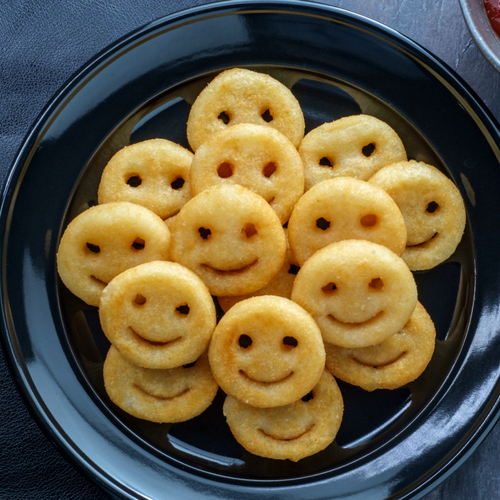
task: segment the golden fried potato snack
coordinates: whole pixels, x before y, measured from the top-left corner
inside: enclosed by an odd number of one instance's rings
[[[343,401],[341,393],[334,378],[328,371],[324,370],[319,382],[309,394],[295,402],[284,406],[269,408],[257,408],[246,405],[227,395],[223,408],[228,424],[236,440],[249,452],[262,457],[281,460],[288,459],[295,462],[321,451],[334,441],[341,424],[343,413]]]
[[[165,139],[152,139],[125,147],[117,152],[104,168],[98,190],[98,200],[100,204],[118,201],[127,201],[145,206],[163,219],[174,216],[191,197],[189,181],[189,171],[193,155],[190,151],[177,144]]]
[[[319,326],[326,342],[345,347],[364,347],[382,342],[399,331],[409,319],[417,303],[417,288],[412,274],[403,260],[384,246],[361,240],[346,240],[331,244],[318,251],[304,263],[297,275],[292,288],[292,300],[296,302],[311,314]]]
[[[191,271],[177,263],[156,261],[136,266],[121,273],[111,281],[101,294],[99,313],[102,328],[109,341],[118,348],[122,355],[137,365],[148,368],[166,369],[180,366],[194,361],[206,350],[216,324],[216,314],[214,302],[207,288],[199,277]]]
[[[98,306],[101,293],[107,284],[116,276],[127,269],[142,263],[157,260],[169,260],[170,231],[161,218],[146,208],[129,202],[113,202],[90,208],[71,221],[64,232],[60,242],[57,257],[58,272],[63,282],[71,292],[90,305]]]
[[[159,423],[172,423],[185,421],[197,416],[210,406],[218,390],[218,386],[212,377],[206,352],[193,364],[165,370],[144,368],[136,366],[120,354],[119,350],[111,346],[105,361],[103,371],[105,388],[112,402],[131,415],[141,419]]]
[[[171,255],[173,260],[180,263],[195,272],[205,283],[212,294],[217,296],[240,295],[253,292],[265,286],[278,272],[284,263],[286,248],[286,240],[284,231],[276,214],[264,199],[248,189],[238,185],[227,184],[212,187],[195,196],[181,210],[175,220],[172,231]]]
[[[259,407],[270,407],[286,405],[298,400],[312,390],[321,377],[325,362],[325,352],[320,330],[309,314],[295,303],[285,298],[274,296],[261,296],[247,299],[236,304],[222,317],[213,334],[209,349],[209,360],[215,380],[227,394],[248,405]]]
[[[305,189],[307,190],[317,183],[333,177],[344,176],[367,180],[383,166],[399,161],[405,161],[407,157],[403,143],[396,132],[386,123],[372,116],[362,114],[344,117],[329,123],[324,124],[310,131],[303,139],[299,147],[299,152],[303,160],[305,171]]]
[[[165,223],[169,230],[170,231],[172,231],[173,226],[176,219],[176,215],[174,215],[164,220]]]
[[[299,103],[290,90],[279,81],[268,75],[241,68],[235,68],[222,72],[205,87],[192,105],[187,124],[187,134],[189,143],[194,152],[214,133],[227,127],[241,123],[252,123],[275,128],[288,137],[296,148],[304,136],[305,123],[303,114]]]
[[[399,256],[403,253],[406,243],[406,231],[405,222],[399,208],[389,195],[381,187],[373,190],[374,186],[365,181],[348,177],[339,177],[324,181],[314,186],[302,196],[295,206],[288,225],[290,246],[295,257],[301,266],[316,251],[333,242],[349,239],[361,239],[384,245]]]
[[[284,264],[276,276],[265,286],[259,290],[250,294],[239,296],[234,296],[218,297],[217,300],[223,311],[226,312],[236,303],[251,297],[253,296],[270,295],[275,295],[289,299],[291,298],[292,285],[299,268],[296,261],[291,253],[287,240],[287,246]],[[287,234],[287,229],[285,229],[285,234]]]
[[[452,181],[436,168],[423,162],[412,161],[406,162],[401,162],[385,167],[371,178],[369,182],[386,190],[400,208],[406,223],[407,231],[407,239],[406,248],[403,257],[412,271],[431,269],[444,261],[453,254],[462,238],[466,222],[466,214],[463,200],[458,189]]]
[[[196,150],[190,170],[190,179],[192,194],[195,195],[212,186],[227,183],[234,183],[242,185],[262,196],[276,212],[282,224],[288,220],[294,205],[304,191],[304,170],[301,158],[293,144],[280,132],[267,126],[243,123],[232,126],[215,133]]]
[[[400,331],[383,342],[373,346],[354,349],[335,346],[331,344],[325,344],[327,356],[326,366],[335,376],[344,381],[370,391],[377,389],[396,389],[418,378],[424,371],[431,359],[434,352],[436,332],[432,320],[422,305],[417,301],[417,306],[406,325]]]

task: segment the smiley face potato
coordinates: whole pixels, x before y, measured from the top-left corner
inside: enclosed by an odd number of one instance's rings
[[[138,418],[159,423],[171,423],[180,422],[191,419],[203,412],[212,402],[219,388],[212,377],[206,353],[201,356],[195,363],[166,370],[142,368],[132,363],[124,357],[120,353],[115,347],[111,345],[104,363],[103,373],[106,392],[110,398],[115,404],[128,413]]]
[[[214,296],[241,295],[259,290],[272,280],[284,263],[286,251],[286,236],[278,217],[265,200],[250,190],[239,185],[218,185],[203,191],[189,201],[178,214],[172,228],[171,256],[173,260],[189,268],[203,280]]]
[[[249,123],[267,126],[278,130],[283,134],[297,147],[304,136],[305,124],[304,117],[300,104],[288,87],[269,75],[242,68],[233,68],[222,72],[209,83],[197,97],[191,108],[187,124],[187,135],[190,146],[195,152],[213,133],[240,123]]]
[[[128,359],[137,365],[148,368],[167,369],[193,362],[206,350],[216,323],[215,305],[207,288],[198,276],[188,269],[176,263],[156,261],[137,266],[127,270],[113,279],[104,290],[100,300],[99,315],[102,328],[109,341]]]
[[[247,451],[259,456],[275,459],[288,459],[295,462],[313,454],[320,452],[333,442],[340,427],[343,414],[343,398],[334,377],[325,369],[318,383],[306,396],[288,405],[271,408],[258,408],[246,405],[227,395],[223,408],[229,427],[237,440]]]
[[[189,171],[194,154],[177,144],[165,139],[151,139],[138,143],[132,144],[121,149],[110,159],[103,171],[98,190],[98,200],[100,204],[118,201],[126,201],[139,204],[148,208],[163,219],[169,218],[177,213],[180,209],[191,197],[189,178]]]
[[[289,404],[306,395],[318,382],[325,366],[325,350],[320,330],[309,314],[298,305],[287,299],[275,296],[259,296],[244,300],[233,306],[220,321],[213,334],[209,350],[209,359],[215,380],[227,394],[248,405],[259,407],[271,407]]]
[[[101,293],[109,282],[120,273],[139,264],[156,260],[165,260],[169,259],[170,231],[160,217],[143,206],[127,202],[114,202],[92,207],[79,215],[71,221],[64,232],[60,242],[57,257],[57,265],[59,276],[69,290],[89,305],[98,306]]]
[[[415,310],[407,323],[400,331],[383,342],[372,346],[350,349],[329,344],[325,344],[327,355],[326,366],[336,377],[349,383],[360,387],[367,391],[372,391],[376,389],[395,389],[413,381],[421,375],[429,363],[434,352],[436,333],[433,321],[423,306],[418,301]]]
[[[266,126],[245,123],[233,126],[215,133],[203,144],[198,148],[194,156],[190,171],[191,188],[194,196],[210,186],[226,183],[237,183],[250,189],[264,198],[275,211],[283,225],[288,220],[294,206],[304,191],[304,169],[301,158],[293,144],[279,131]]]
[[[412,274],[403,260],[384,246],[361,240],[346,240],[331,244],[316,252],[303,266],[298,273],[292,288],[292,299],[310,313],[319,325],[325,342],[345,347],[363,347],[376,344],[385,340],[400,330],[409,319],[417,303],[417,288]]]
[[[398,161],[405,161],[407,157],[404,145],[397,133],[386,122],[369,115],[361,114],[341,118],[321,125],[310,131],[303,139],[299,147],[299,152],[303,160],[305,171],[305,189],[308,190],[321,181],[341,176],[367,180],[377,172],[382,167]]]
[[[404,219],[397,205],[384,190],[361,180],[348,177],[339,177],[318,183],[305,193],[296,204],[288,225],[288,231],[291,250],[298,263],[301,265],[318,250],[332,242],[350,239],[368,240],[385,246],[401,257],[405,248],[407,235]]]
[[[464,203],[459,191],[453,182],[435,167],[422,162],[412,160],[408,162],[400,162],[383,168],[372,177],[369,182],[384,189],[393,198],[403,214],[407,229],[407,241],[403,257],[412,271],[431,269],[444,261],[453,254],[462,238],[466,222],[466,215]]]

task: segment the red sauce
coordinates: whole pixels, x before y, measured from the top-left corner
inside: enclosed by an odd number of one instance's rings
[[[500,0],[483,0],[484,6],[491,25],[494,31],[500,36]]]

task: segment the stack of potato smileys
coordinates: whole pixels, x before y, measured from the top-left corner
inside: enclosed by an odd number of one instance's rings
[[[83,212],[68,225],[62,237],[57,257],[59,275],[70,291],[90,305],[97,306],[103,331],[112,344],[104,365],[105,389],[114,403],[133,416],[155,422],[181,422],[199,415],[210,405],[220,387],[227,394],[223,411],[234,437],[249,452],[264,457],[296,461],[325,449],[336,437],[343,415],[343,399],[334,377],[365,389],[396,389],[421,375],[434,353],[435,325],[419,301],[412,271],[431,269],[451,256],[463,236],[466,215],[463,201],[454,183],[433,166],[408,159],[402,141],[389,125],[370,115],[349,116],[319,126],[304,137],[304,118],[300,105],[288,88],[268,75],[242,69],[224,70],[201,92],[192,107],[186,129],[193,153],[165,139],[155,139],[128,146],[117,152],[104,169],[98,193],[99,204]],[[214,296],[225,313],[217,324]]]

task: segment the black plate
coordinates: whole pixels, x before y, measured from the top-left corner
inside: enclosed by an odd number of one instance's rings
[[[221,2],[154,22],[122,40],[95,59],[60,91],[34,126],[16,160],[4,194],[1,217],[4,240],[2,252],[2,339],[13,373],[34,414],[65,454],[98,484],[117,498],[362,499],[405,498],[421,496],[465,459],[498,419],[500,382],[500,266],[497,215],[500,211],[499,127],[472,92],[446,65],[405,37],[377,23],[342,10],[306,2],[245,2]],[[435,321],[438,338],[435,356],[425,373],[415,382],[398,390],[367,393],[342,383],[346,414],[336,441],[323,452],[297,463],[261,459],[244,451],[233,439],[221,413],[222,393],[205,413],[190,422],[172,425],[153,424],[129,417],[110,402],[103,388],[102,363],[109,345],[101,332],[96,311],[71,295],[58,280],[54,259],[62,231],[70,218],[96,202],[96,190],[104,163],[125,144],[161,136],[187,146],[185,127],[190,105],[202,87],[221,70],[236,66],[267,72],[291,88],[305,111],[307,130],[338,117],[362,112],[383,118],[399,132],[411,158],[435,164],[456,182],[465,200],[468,216],[466,234],[453,257],[430,272],[415,273],[420,299]]]

